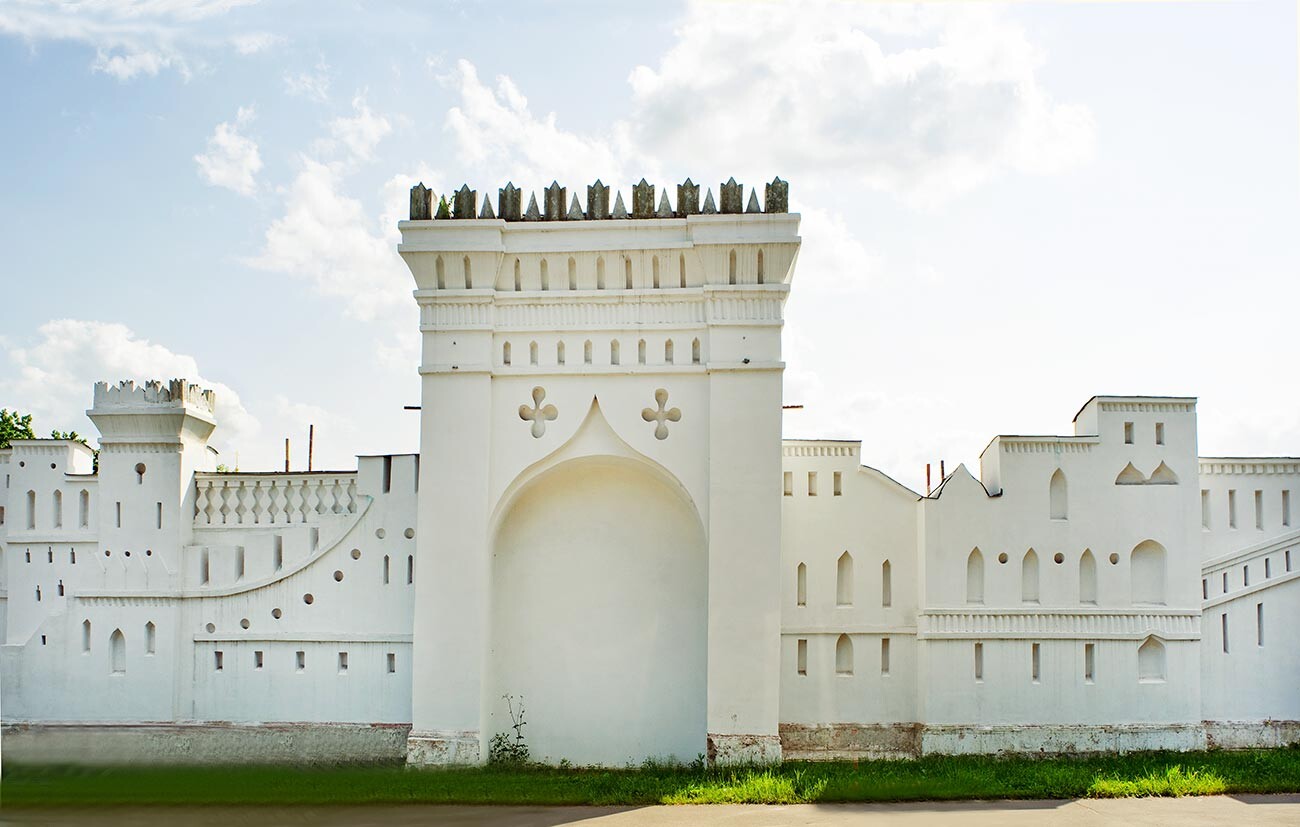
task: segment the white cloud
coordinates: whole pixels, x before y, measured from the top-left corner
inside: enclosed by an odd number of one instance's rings
[[[223,122],[217,125],[213,134],[207,141],[207,153],[194,156],[200,176],[209,184],[226,188],[244,195],[253,195],[257,188],[256,175],[263,167],[257,143],[239,132],[256,117],[252,106],[239,108],[235,122]]]
[[[140,76],[154,76],[166,69],[175,70],[188,79],[192,68],[184,53],[192,46],[200,47],[213,20],[240,6],[252,5],[258,0],[92,0],[88,2],[68,3],[57,0],[19,0],[0,6],[0,33],[19,37],[33,44],[45,41],[72,41],[92,46],[97,54],[90,68],[125,82]],[[244,54],[239,41],[234,40],[235,48]]]
[[[688,159],[696,166],[729,170],[751,179],[780,175],[854,180],[920,205],[937,204],[970,191],[1004,170],[1040,172],[1064,169],[1090,156],[1094,128],[1087,108],[1054,102],[1037,79],[1044,56],[998,9],[952,4],[915,8],[860,4],[764,4],[761,13],[741,14],[730,4],[693,3],[676,31],[677,39],[655,68],[638,66],[629,77],[633,92],[632,133],[668,161]]]
[[[238,394],[231,387],[204,377],[195,359],[139,337],[123,324],[58,318],[39,327],[39,340],[31,346],[9,348],[10,378],[0,384],[0,392],[17,407],[31,413],[42,434],[54,428],[88,434],[97,433],[83,414],[90,405],[93,384],[98,381],[137,380],[183,378],[216,392],[218,427],[212,438],[215,445],[236,445],[257,435],[261,424],[245,409]]]
[[[391,133],[392,126],[386,117],[374,113],[363,98],[357,96],[351,103],[356,114],[352,117],[340,117],[331,121],[329,127],[331,137],[319,143],[316,150],[322,154],[328,154],[342,148],[352,161],[368,161],[373,159],[375,149],[381,140]]]
[[[231,39],[231,43],[239,55],[248,55],[259,54],[284,41],[283,37],[262,31],[238,34]]]
[[[853,234],[840,213],[796,204],[791,207],[801,214],[800,235],[802,241],[796,271],[799,291],[854,291],[863,289],[876,277],[881,267],[880,255],[872,252]]]
[[[283,79],[286,92],[291,95],[304,97],[321,103],[328,99],[331,81],[330,68],[322,58],[315,66],[312,71],[307,72],[285,73]]]

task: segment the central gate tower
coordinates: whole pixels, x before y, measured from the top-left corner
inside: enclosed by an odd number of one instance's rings
[[[652,757],[762,763],[779,758],[782,316],[799,247],[798,216],[787,212],[787,185],[778,179],[765,186],[765,205],[732,180],[720,187],[720,208],[689,181],[676,187],[676,207],[644,180],[633,188],[632,213],[599,182],[588,188],[585,210],[556,182],[522,211],[522,192],[507,184],[492,206],[466,187],[436,207],[422,184],[412,189],[411,220],[402,222],[400,253],[414,275],[422,336],[422,396],[412,700],[411,764],[477,763],[487,759],[490,736],[510,729],[506,694],[526,708],[524,736],[537,760],[619,765]]]

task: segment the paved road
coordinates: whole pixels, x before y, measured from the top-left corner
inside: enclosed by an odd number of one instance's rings
[[[433,824],[442,827],[553,827],[576,824],[586,827],[684,827],[715,823],[728,827],[792,827],[796,825],[956,825],[960,827],[1012,827],[1049,823],[1069,827],[1104,825],[1176,825],[1180,827],[1237,827],[1241,825],[1300,825],[1300,795],[1150,799],[1115,799],[1107,800],[770,806],[752,805],[615,808],[570,807],[554,808],[481,806],[477,807],[387,806],[322,808],[157,808],[48,813],[0,811],[0,825],[71,827],[75,825],[120,825],[205,827],[303,825],[314,827],[408,827]]]

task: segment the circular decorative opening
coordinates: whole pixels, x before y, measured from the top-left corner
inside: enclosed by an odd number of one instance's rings
[[[1000,564],[1005,564],[1008,560],[1008,555],[1004,552],[999,554],[997,559]]]
[[[310,605],[314,602],[314,596],[310,593],[306,593],[308,594],[304,594],[303,599],[304,603]]]
[[[279,620],[282,616],[282,610],[276,606],[271,613],[273,618]]]
[[[241,628],[247,630],[250,626],[250,622],[248,618],[243,618],[240,622]]]
[[[1117,564],[1119,560],[1119,555],[1113,552],[1108,556],[1109,561],[1112,565]]]
[[[1058,552],[1054,555],[1053,559],[1056,564],[1062,564],[1065,560],[1063,553]]]
[[[56,463],[51,463],[50,467],[51,467],[52,470],[55,470],[57,467]]]
[[[136,474],[142,476],[146,471],[146,467],[144,463],[137,463],[134,469]]]
[[[361,552],[359,548],[355,548],[351,550],[351,556],[353,560],[359,560],[361,556]]]
[[[344,579],[344,573],[340,570],[336,570],[333,576],[335,581],[340,582]]]
[[[19,465],[20,468],[25,467],[25,461],[21,461],[20,460]]]
[[[408,527],[404,532],[404,536],[408,539],[412,539],[414,537],[415,533],[414,529]]]
[[[152,551],[151,549],[147,549],[146,552],[146,556],[152,556]]]
[[[111,551],[106,549],[104,553],[105,556],[107,557],[111,556]]]
[[[375,533],[376,537],[383,540],[386,536],[386,531],[382,528],[378,528]]]
[[[130,557],[131,555],[130,551],[127,551],[123,553],[126,557]]]
[[[210,634],[215,633],[216,629],[215,624],[211,623],[207,623],[205,627],[206,631]]]

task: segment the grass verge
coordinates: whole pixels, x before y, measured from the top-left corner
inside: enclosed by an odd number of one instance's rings
[[[293,768],[275,766],[94,768],[5,764],[0,803],[5,808],[78,807],[127,805],[406,804],[642,805],[660,803],[765,803],[1058,798],[1300,792],[1300,748],[1236,752],[1156,753],[1062,758],[931,756],[917,760],[810,763],[790,762],[772,768],[704,769],[667,764],[624,769],[529,767],[492,767],[410,771],[401,766]]]

